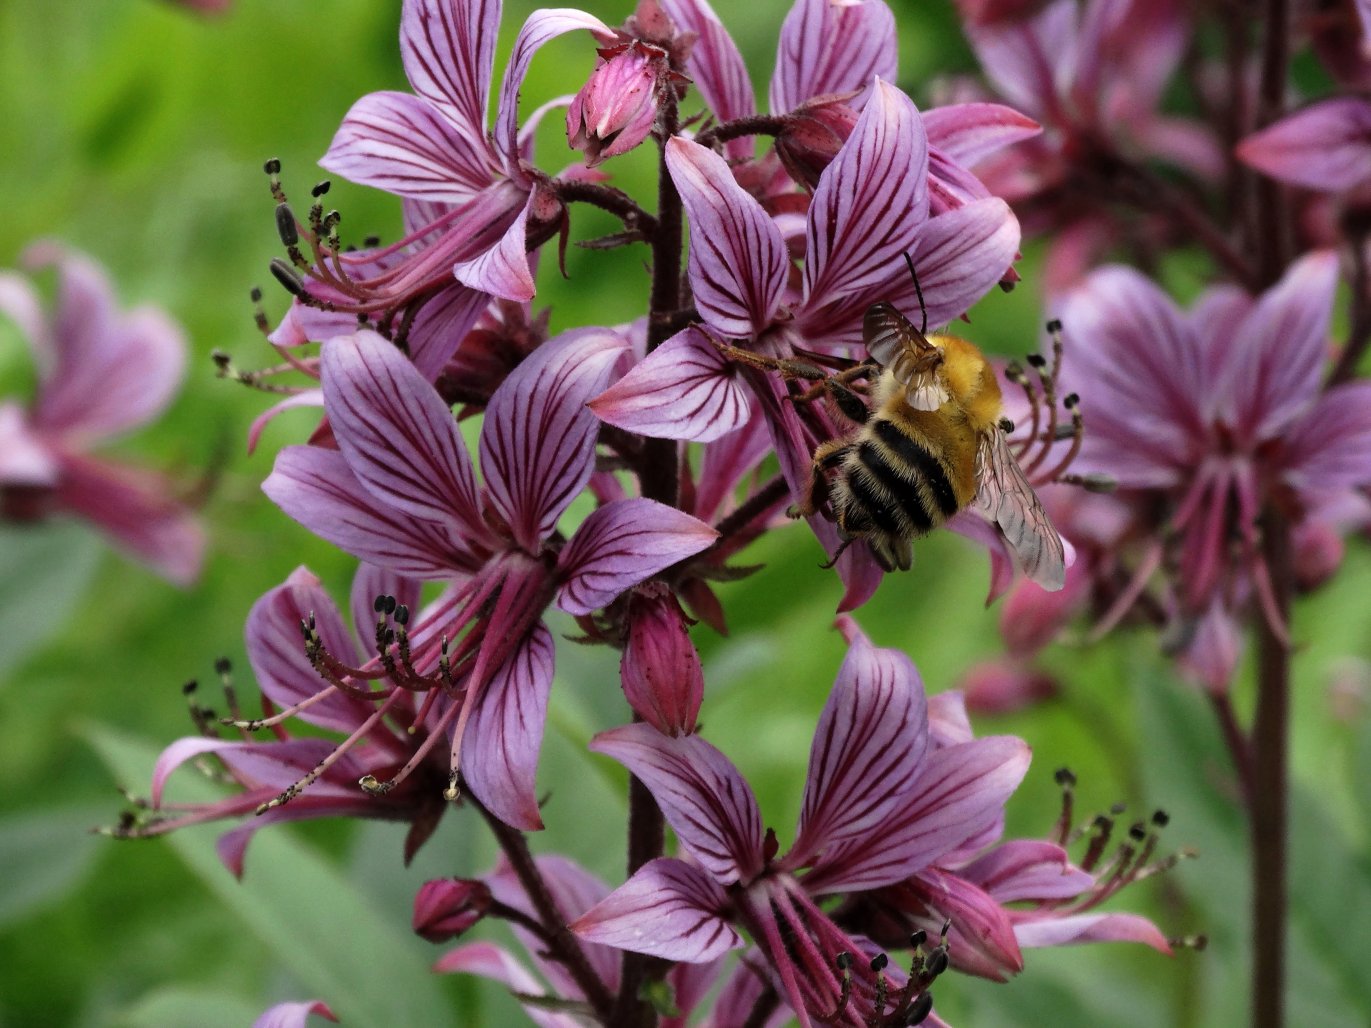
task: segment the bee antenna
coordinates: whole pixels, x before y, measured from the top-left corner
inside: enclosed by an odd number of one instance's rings
[[[921,314],[921,322],[920,331],[921,335],[926,335],[927,325],[927,309],[913,260],[909,253],[905,252],[903,256],[912,279],[919,303]]]

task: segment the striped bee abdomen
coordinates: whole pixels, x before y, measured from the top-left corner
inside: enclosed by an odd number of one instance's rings
[[[841,527],[847,532],[858,534],[877,532],[906,539],[928,533],[960,508],[944,462],[919,441],[878,415],[869,421],[842,461],[842,487],[837,491],[835,509]]]

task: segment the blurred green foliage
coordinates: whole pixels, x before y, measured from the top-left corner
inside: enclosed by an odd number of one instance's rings
[[[206,575],[195,589],[180,592],[110,553],[83,526],[51,525],[0,534],[0,852],[0,1025],[243,1025],[271,1001],[320,997],[353,1024],[497,1024],[519,1019],[501,990],[421,973],[440,952],[408,935],[411,897],[424,878],[483,871],[495,856],[476,819],[456,810],[410,869],[400,866],[401,828],[327,824],[271,829],[251,846],[241,887],[214,859],[212,826],[160,842],[117,844],[86,831],[118,815],[117,785],[145,794],[152,756],[190,728],[178,687],[229,655],[248,694],[241,624],[254,598],[306,563],[344,598],[353,562],[292,524],[259,494],[275,450],[309,431],[311,414],[285,415],[270,427],[258,454],[245,455],[245,427],[269,400],[215,379],[208,353],[217,346],[252,367],[271,356],[254,332],[248,293],[278,250],[262,160],[281,157],[287,191],[303,197],[341,116],[362,93],[405,86],[395,43],[399,2],[240,0],[227,16],[201,19],[163,0],[0,3],[0,264],[11,265],[28,241],[51,235],[106,262],[126,303],[158,302],[185,324],[195,352],[184,393],[165,420],[119,447],[128,456],[219,481],[203,513],[213,538]],[[1170,846],[1197,845],[1203,857],[1127,895],[1173,934],[1208,932],[1211,950],[1174,959],[1117,946],[1028,954],[1028,972],[1006,987],[962,979],[938,986],[939,1009],[964,1024],[1217,1025],[1242,1023],[1245,993],[1245,839],[1223,750],[1202,698],[1174,682],[1150,638],[1122,637],[1096,647],[1057,648],[1048,661],[1068,681],[1064,697],[979,730],[1022,734],[1037,760],[1008,814],[1011,832],[1041,834],[1057,816],[1053,768],[1074,767],[1085,807],[1165,805],[1173,814]],[[1371,1001],[1357,963],[1371,922],[1350,923],[1346,911],[1371,910],[1366,857],[1371,801],[1371,732],[1333,719],[1324,695],[1340,658],[1371,652],[1363,594],[1371,564],[1356,545],[1340,579],[1297,610],[1296,811],[1292,1011],[1295,1024],[1364,1024]],[[747,772],[784,843],[795,821],[810,733],[843,652],[830,620],[840,592],[815,543],[798,527],[766,539],[743,557],[768,568],[725,589],[731,636],[698,631],[709,687],[705,732]],[[625,718],[613,653],[563,646],[543,767],[551,829],[534,847],[569,852],[614,883],[621,877],[622,784],[621,768],[584,754],[588,736]],[[860,619],[878,643],[908,648],[932,692],[951,687],[969,663],[996,651],[995,611],[984,610],[985,558],[956,538],[937,537],[920,546],[916,571],[890,579]],[[556,328],[624,320],[642,313],[647,284],[641,248],[602,253],[570,249],[565,281],[545,259],[540,284]],[[899,4],[903,86],[923,101],[931,74],[971,69],[951,6]],[[1023,352],[1036,336],[1035,253],[1029,250],[1020,289],[986,298],[967,331],[992,350]],[[523,107],[574,89],[594,61],[584,37],[558,41],[536,61]],[[783,6],[752,4],[725,13],[764,90]],[[399,231],[396,201],[338,182],[331,196],[353,238]],[[624,187],[650,196],[652,159],[641,151],[611,167]],[[0,328],[0,375],[7,384],[29,381],[14,332]],[[540,159],[550,170],[570,161],[556,116],[540,132]],[[524,0],[506,10],[502,56],[532,5]],[[611,226],[578,209],[573,238],[588,240]],[[628,6],[595,4],[594,12],[614,23]],[[268,311],[286,306],[273,286]]]

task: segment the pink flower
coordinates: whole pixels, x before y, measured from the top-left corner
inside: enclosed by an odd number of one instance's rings
[[[1259,512],[1274,502],[1295,522],[1371,484],[1371,385],[1362,382],[1322,389],[1338,264],[1335,254],[1321,251],[1300,259],[1274,287],[1254,298],[1231,286],[1207,290],[1188,313],[1180,311],[1159,288],[1134,270],[1112,266],[1092,274],[1061,308],[1067,343],[1066,376],[1086,408],[1088,428],[1078,467],[1115,477],[1122,493],[1164,501],[1165,532],[1176,536],[1174,580],[1185,616],[1202,617],[1216,596],[1242,593],[1248,583],[1269,611],[1269,590],[1257,540]]]
[[[147,306],[121,313],[105,274],[91,259],[49,242],[30,247],[24,262],[32,268],[55,267],[59,278],[56,309],[47,315],[31,282],[18,273],[0,273],[0,311],[14,321],[29,345],[38,368],[37,396],[27,408],[12,400],[0,401],[0,517],[30,521],[58,511],[78,515],[107,535],[114,544],[171,581],[186,586],[199,575],[205,541],[201,526],[175,494],[172,483],[154,473],[91,456],[90,449],[156,419],[173,400],[184,373],[185,345],[181,331],[162,311]]]
[[[1237,156],[1248,164],[1277,179],[1310,189],[1331,192],[1343,192],[1371,182],[1371,100],[1354,96],[1343,96],[1320,101],[1290,115],[1243,139],[1237,147]]]
[[[877,973],[860,938],[841,928],[820,905],[821,897],[857,893],[902,880],[997,826],[1006,800],[1028,768],[1028,747],[1011,737],[987,739],[932,750],[926,700],[916,670],[904,654],[874,647],[848,623],[851,646],[815,733],[800,822],[791,851],[779,858],[775,833],[765,830],[752,792],[728,758],[698,736],[667,737],[644,723],[626,726],[598,735],[591,748],[621,761],[653,792],[688,859],[661,858],[646,865],[624,885],[573,923],[572,929],[586,940],[679,961],[708,962],[743,944],[738,929],[746,929],[769,967],[775,984],[805,1026],[819,1020],[859,1026],[890,1012],[877,1009]],[[903,976],[891,970],[890,1004],[913,1001],[923,986],[905,996]]]
[[[263,490],[299,523],[361,559],[406,575],[453,583],[443,609],[414,630],[413,666],[427,681],[438,711],[433,733],[407,765],[376,787],[383,791],[399,784],[431,747],[450,738],[452,775],[461,772],[474,795],[506,822],[530,830],[541,826],[533,779],[553,667],[552,640],[541,619],[552,602],[573,615],[587,615],[663,569],[708,547],[717,533],[694,517],[647,499],[624,499],[602,505],[564,543],[557,523],[592,475],[597,422],[584,405],[609,383],[628,343],[621,334],[592,327],[549,340],[523,361],[492,396],[480,433],[482,487],[450,409],[415,367],[389,342],[369,331],[335,339],[324,347],[321,364],[324,405],[338,449],[299,445],[282,450]],[[446,641],[461,639],[449,654]]]

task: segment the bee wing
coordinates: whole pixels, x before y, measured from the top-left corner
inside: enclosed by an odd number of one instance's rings
[[[869,355],[882,367],[890,370],[906,388],[907,401],[915,410],[936,411],[949,397],[936,372],[943,354],[891,304],[882,302],[869,307],[864,317],[863,336]]]
[[[998,525],[1023,566],[1027,576],[1049,592],[1063,588],[1066,566],[1063,542],[1051,523],[1041,502],[1010,450],[1005,434],[997,428],[982,436],[978,454],[978,492],[972,504]]]

